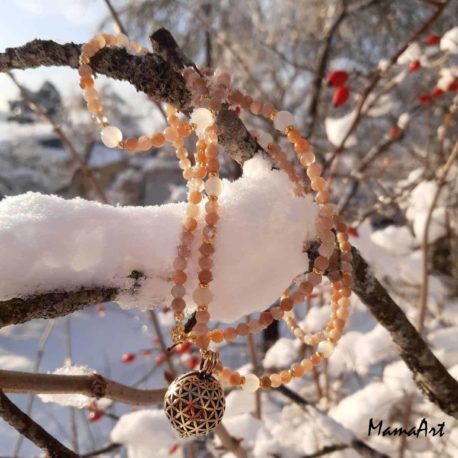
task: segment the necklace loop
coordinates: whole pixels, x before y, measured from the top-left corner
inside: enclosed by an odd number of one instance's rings
[[[210,375],[214,372],[219,361],[219,352],[214,351],[210,350],[202,350],[201,353],[200,372],[207,374],[205,375]]]

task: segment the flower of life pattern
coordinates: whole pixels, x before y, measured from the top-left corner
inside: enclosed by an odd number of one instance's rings
[[[168,388],[164,398],[165,408],[165,413],[172,425],[179,433],[181,438],[205,435],[216,428],[223,416],[225,408],[225,403],[224,394],[220,384],[213,376],[200,372],[195,371],[180,376],[173,381]]]

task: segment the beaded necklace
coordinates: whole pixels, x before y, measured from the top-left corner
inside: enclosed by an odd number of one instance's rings
[[[168,126],[162,132],[124,140],[122,133],[118,128],[109,124],[94,84],[90,60],[101,48],[113,46],[122,47],[135,54],[143,55],[148,51],[124,35],[98,34],[82,47],[79,71],[83,93],[89,111],[101,127],[101,139],[105,146],[122,148],[132,153],[148,150],[152,147],[162,147],[166,141],[176,148],[176,153],[188,190],[186,208],[172,273],[171,305],[176,323],[171,332],[173,343],[193,342],[202,351],[200,369],[180,376],[169,385],[164,401],[166,414],[174,428],[184,437],[203,435],[213,430],[220,422],[224,412],[224,395],[219,380],[251,392],[261,389],[275,388],[305,374],[332,354],[335,344],[341,337],[349,312],[352,278],[352,255],[346,227],[331,207],[327,181],[321,176],[321,166],[317,163],[309,142],[301,136],[294,124],[293,116],[288,111],[277,111],[273,105],[256,100],[231,87],[231,77],[226,71],[205,69],[200,73],[188,68],[182,72],[191,95],[194,109],[189,123],[180,119],[175,108],[169,105],[166,109]],[[224,103],[239,113],[241,109],[270,121],[292,146],[300,163],[305,169],[319,209],[316,230],[320,242],[312,270],[282,293],[278,305],[235,327],[209,330],[210,314],[207,307],[215,299],[211,290],[213,259],[220,207],[218,199],[224,188],[219,175],[218,126],[214,117]],[[211,343],[230,342],[237,337],[260,332],[274,321],[284,319],[295,337],[316,350],[311,356],[278,373],[265,374],[259,377],[254,374],[243,375],[221,364],[218,352],[208,349]],[[325,272],[331,283],[331,311],[329,321],[322,331],[306,335],[295,320],[293,310],[295,304],[303,303],[305,299],[321,281]],[[196,237],[203,199],[206,199],[199,251],[198,284],[192,292],[196,323],[188,333],[185,328],[187,268],[192,242]],[[267,151],[279,168],[287,174],[293,186],[294,193],[298,198],[306,193],[306,187],[282,148],[265,132],[251,132],[261,147]],[[194,131],[197,137],[193,166],[185,145],[185,139]]]

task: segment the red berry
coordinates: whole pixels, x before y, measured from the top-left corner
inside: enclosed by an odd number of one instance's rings
[[[96,311],[99,315],[104,316],[105,314],[105,306],[102,304],[101,304],[96,307]]]
[[[429,45],[435,45],[440,43],[441,37],[438,35],[433,34],[429,34],[425,39],[426,43]]]
[[[359,234],[356,228],[350,227],[349,226],[347,230],[349,235],[353,237],[359,237]]]
[[[435,87],[432,91],[431,95],[433,96],[431,97],[441,97],[444,93],[444,92],[441,88],[437,87]]]
[[[311,293],[307,296],[310,300],[311,299],[318,297],[318,294],[316,293]]]
[[[88,419],[91,423],[99,421],[104,415],[104,412],[99,410],[94,410],[96,411],[91,411],[88,416]]]
[[[199,358],[195,357],[197,356],[192,356],[194,357],[189,358],[187,362],[186,363],[187,368],[191,370],[195,368],[199,362]]]
[[[152,351],[151,349],[145,349],[143,350],[142,351],[142,355],[146,357],[150,356]]]
[[[175,453],[178,449],[180,446],[180,444],[176,443],[172,444],[169,448],[168,453],[171,455]]]
[[[332,102],[335,107],[345,104],[349,97],[349,91],[347,87],[343,86],[342,87],[338,87],[335,92],[333,97]]]
[[[125,363],[130,363],[134,361],[136,357],[137,356],[133,353],[126,353],[122,355],[122,362]]]
[[[454,92],[458,91],[458,80],[454,80],[448,87],[448,91],[450,91]]]
[[[348,73],[345,71],[339,70],[338,70],[330,72],[327,76],[327,82],[329,86],[337,87],[341,87],[342,86],[347,82],[348,78]]]
[[[238,106],[235,108],[235,112],[237,116],[239,116],[241,112],[241,110],[240,106]]]
[[[395,126],[390,129],[390,138],[395,139],[399,137],[401,133],[401,129],[399,127]]]
[[[420,69],[421,68],[421,64],[419,60],[413,60],[415,61],[411,61],[408,67],[408,71],[409,73],[414,72]]]
[[[176,346],[175,351],[180,354],[182,354],[188,352],[192,347],[192,346],[191,342],[185,342]]]
[[[423,93],[419,95],[418,98],[419,103],[423,105],[427,105],[427,104],[431,103],[432,99],[430,94],[426,93]]]
[[[163,306],[162,311],[163,313],[167,313],[172,309],[168,306]]]
[[[165,363],[166,358],[164,354],[160,354],[155,357],[155,363],[158,365],[163,363],[164,361]]]

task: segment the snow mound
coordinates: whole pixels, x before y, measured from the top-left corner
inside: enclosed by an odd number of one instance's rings
[[[100,286],[120,288],[123,292],[117,299],[123,307],[153,308],[171,301],[169,280],[185,207],[184,203],[145,207],[116,207],[79,199],[65,200],[55,196],[47,196],[36,193],[27,193],[19,196],[9,197],[0,202],[0,300],[26,296],[38,292]],[[289,284],[292,279],[307,268],[307,257],[302,252],[303,240],[314,238],[317,207],[309,195],[303,198],[293,197],[291,184],[283,172],[271,170],[269,163],[260,158],[254,158],[245,164],[243,177],[232,183],[226,181],[221,199],[221,216],[215,246],[216,246],[213,289],[215,301],[209,305],[213,319],[228,322],[234,321],[247,314],[267,308]],[[196,284],[198,236],[193,247],[194,256],[190,260],[187,292],[191,294]],[[134,269],[146,275],[134,298],[129,291],[133,281],[127,277]]]

